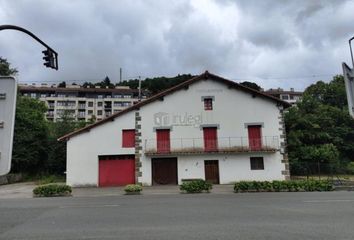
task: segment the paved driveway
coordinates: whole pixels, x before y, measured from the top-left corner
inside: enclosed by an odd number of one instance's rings
[[[0,199],[4,199],[21,198],[32,198],[32,191],[36,185],[35,184],[34,182],[27,182],[23,183],[19,183],[4,185],[0,185]]]

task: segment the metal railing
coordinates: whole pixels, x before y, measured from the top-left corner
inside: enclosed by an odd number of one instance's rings
[[[279,143],[278,136],[263,136],[262,138],[254,139],[250,139],[247,137],[222,137],[215,140],[206,140],[202,138],[178,138],[170,139],[170,141],[161,141],[157,142],[157,139],[146,139],[144,143],[144,151],[146,155],[173,154],[187,154],[210,153],[217,153],[240,152],[273,152],[279,149]]]

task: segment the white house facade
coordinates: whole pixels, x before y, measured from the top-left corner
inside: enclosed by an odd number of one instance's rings
[[[183,180],[204,179],[216,184],[226,184],[242,180],[283,180],[289,178],[289,166],[285,146],[285,129],[283,119],[283,110],[290,105],[276,98],[240,85],[212,74],[206,72],[194,78],[150,98],[94,124],[64,136],[58,140],[67,141],[67,184],[74,186],[111,186],[138,183],[145,185],[172,184],[181,184]]]

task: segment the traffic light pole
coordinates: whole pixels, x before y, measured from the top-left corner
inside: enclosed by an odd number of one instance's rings
[[[0,31],[3,30],[15,30],[23,32],[27,34],[33,38],[38,42],[48,49],[46,51],[50,52],[54,54],[54,61],[53,65],[45,64],[45,66],[53,68],[57,70],[58,70],[58,53],[55,51],[40,39],[32,33],[29,31],[23,28],[13,25],[0,25]]]

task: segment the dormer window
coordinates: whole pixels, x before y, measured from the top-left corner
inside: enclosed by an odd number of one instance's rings
[[[209,97],[207,97],[203,99],[204,103],[204,110],[208,111],[213,110],[213,98]]]

